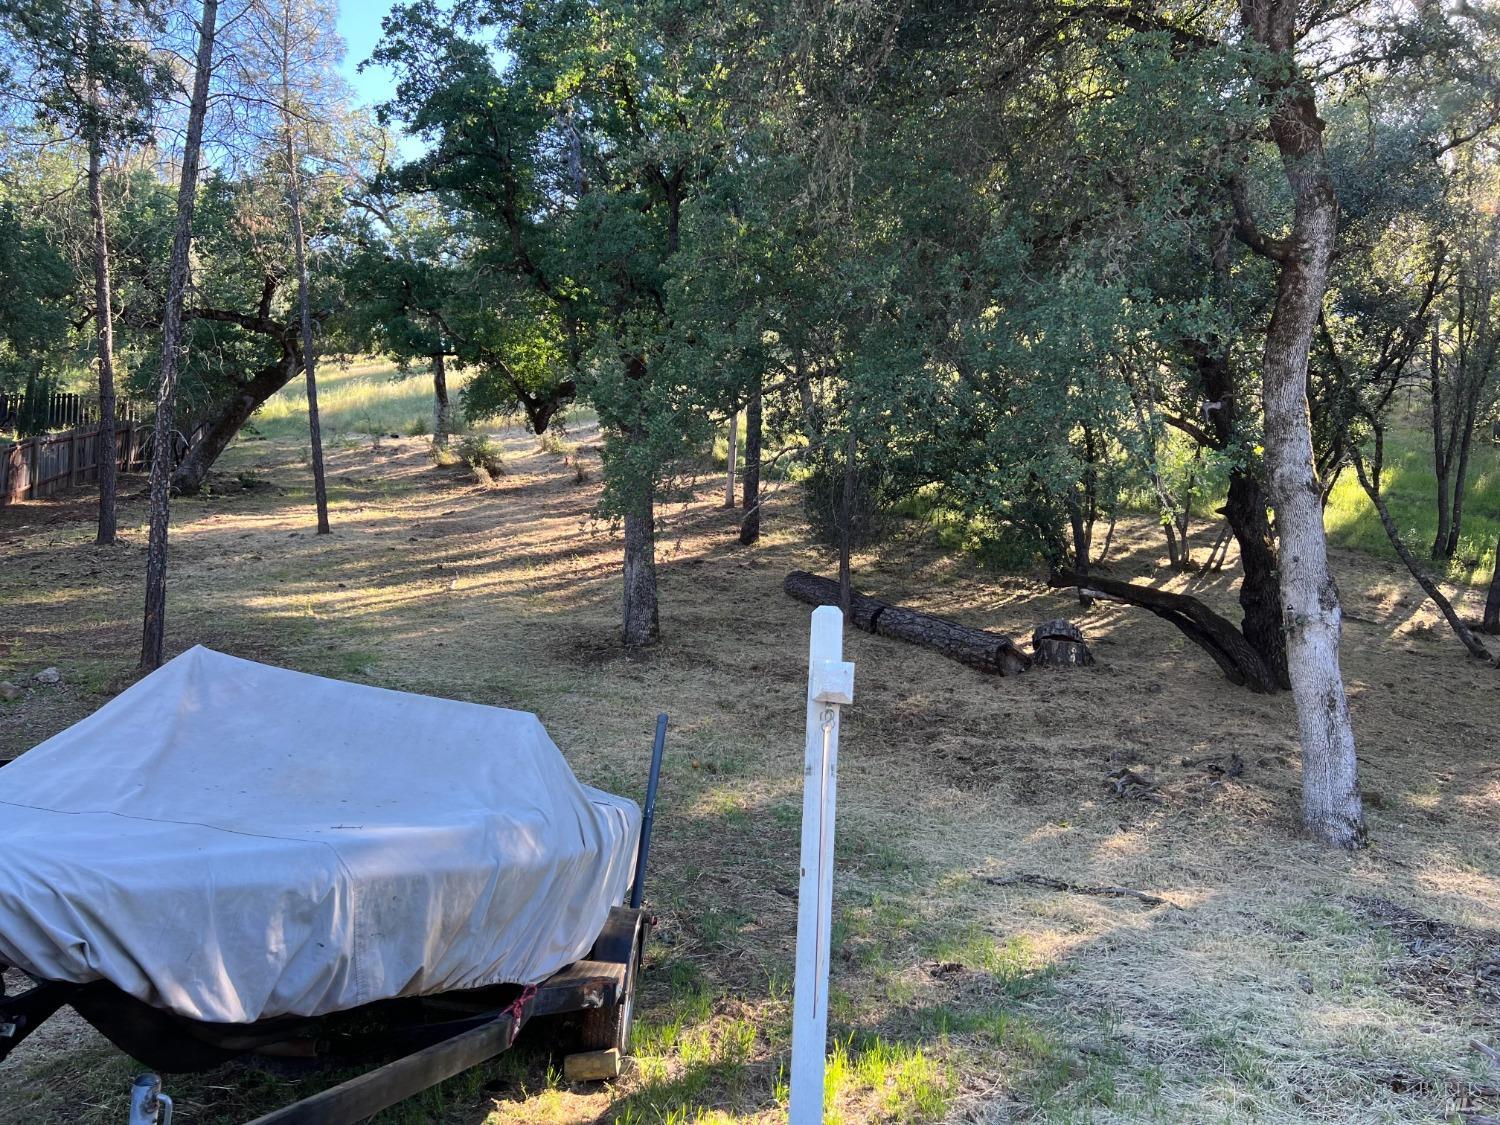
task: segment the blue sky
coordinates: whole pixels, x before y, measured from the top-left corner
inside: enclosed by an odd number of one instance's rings
[[[381,20],[392,8],[392,0],[339,0],[338,30],[346,45],[346,52],[341,71],[354,89],[359,100],[371,105],[383,100],[392,92],[390,73],[382,68],[367,68],[362,75],[355,70],[361,62],[368,58],[379,39]]]

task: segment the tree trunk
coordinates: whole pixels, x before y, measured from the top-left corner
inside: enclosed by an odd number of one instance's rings
[[[728,424],[726,461],[727,467],[724,508],[731,509],[735,507],[735,486],[739,415],[737,411],[730,415]]]
[[[1082,576],[1088,576],[1092,551],[1092,522],[1086,519],[1082,507],[1078,502],[1070,500],[1067,505],[1074,544],[1073,557],[1073,566],[1076,573]],[[1080,587],[1076,593],[1081,607],[1092,607],[1093,599]]]
[[[330,528],[320,420],[315,371],[316,366],[309,287],[309,276],[306,257],[298,172],[293,168],[290,173],[291,191],[291,210],[296,260],[299,279],[299,313],[308,406],[310,443],[318,534],[330,534]]]
[[[1056,587],[1076,586],[1091,597],[1103,598],[1147,609],[1176,627],[1212,657],[1230,681],[1260,693],[1274,692],[1277,688],[1272,671],[1238,628],[1194,597],[1096,575],[1089,576],[1060,572],[1049,578],[1049,585]]]
[[[439,351],[431,356],[431,364],[434,393],[434,441],[437,446],[442,447],[446,446],[452,430],[452,415],[446,378],[445,355]]]
[[[748,546],[757,542],[760,536],[761,514],[760,475],[762,451],[762,394],[759,377],[746,406],[746,438],[742,476],[742,505],[744,512],[740,532],[740,544]]]
[[[864,631],[926,647],[986,673],[1012,676],[1030,667],[1032,660],[1007,636],[963,625],[935,616],[884,602],[868,596],[851,592],[845,616],[848,623]],[[791,597],[813,606],[839,604],[844,595],[838,582],[802,571],[793,571],[784,580],[783,589]]]
[[[96,543],[109,544],[115,542],[117,525],[117,446],[115,417],[117,402],[113,349],[111,280],[107,230],[102,189],[100,142],[96,132],[89,142],[89,191],[94,233],[95,308],[100,414],[98,428],[97,465],[99,500]]]
[[[1089,563],[1091,555],[1091,533],[1080,504],[1071,499],[1067,505],[1073,539],[1073,569],[1077,574],[1086,576],[1089,571]],[[1078,596],[1080,604],[1086,606],[1092,603],[1080,589]]]
[[[1263,487],[1259,479],[1248,471],[1236,469],[1230,474],[1226,504],[1223,510],[1237,543],[1243,572],[1238,597],[1243,614],[1241,630],[1270,670],[1275,684],[1283,689],[1290,689],[1285,633],[1282,626],[1278,551]]]
[[[117,528],[117,484],[116,391],[113,346],[113,321],[109,245],[102,186],[102,127],[96,116],[99,112],[97,85],[91,76],[102,14],[100,0],[92,0],[89,29],[90,51],[88,94],[95,120],[90,130],[88,153],[88,184],[94,240],[95,313],[100,405],[96,459],[99,500],[96,543],[109,545],[115,541]]]
[[[1227,499],[1223,512],[1237,541],[1243,574],[1238,597],[1243,612],[1242,633],[1270,669],[1276,686],[1290,688],[1282,618],[1277,542],[1268,515],[1269,505],[1260,476],[1253,465],[1245,464],[1231,469]],[[1205,401],[1217,407],[1208,411],[1217,449],[1226,450],[1235,446],[1239,396],[1227,349],[1210,347],[1198,350],[1197,360]],[[1228,257],[1218,254],[1215,259],[1228,287]]]
[[[1500,634],[1500,541],[1496,543],[1496,560],[1489,587],[1482,622],[1482,632],[1493,635]]]
[[[1085,641],[1082,631],[1071,622],[1064,619],[1054,619],[1039,624],[1034,628],[1031,640],[1033,666],[1058,668],[1093,666],[1096,662]]]
[[[1177,515],[1177,535],[1179,547],[1178,568],[1184,572],[1190,572],[1192,568],[1191,526],[1193,489],[1196,482],[1196,471],[1190,470],[1183,487],[1184,495],[1182,506]],[[1195,452],[1195,463],[1201,459],[1201,447]]]
[[[654,544],[654,503],[649,484],[644,487],[644,495],[624,516],[624,581],[623,640],[627,647],[642,647],[656,642],[660,636]]]
[[[1360,484],[1376,509],[1379,518],[1390,542],[1400,558],[1418,584],[1439,609],[1448,624],[1470,655],[1487,663],[1493,663],[1493,656],[1465,624],[1435,581],[1407,547],[1389,511],[1379,487],[1379,472],[1383,458],[1380,451],[1376,453],[1373,473],[1367,472],[1363,455],[1356,450],[1351,454]],[[1377,430],[1377,451],[1383,447],[1383,435]]]
[[[1463,411],[1458,421],[1459,429],[1458,456],[1451,487],[1450,524],[1447,538],[1444,544],[1444,557],[1450,559],[1456,554],[1461,534],[1463,508],[1473,435],[1477,420],[1477,397],[1478,385],[1463,406]]]
[[[1353,730],[1339,663],[1341,613],[1338,592],[1329,568],[1308,412],[1307,370],[1310,347],[1322,305],[1335,241],[1338,207],[1312,88],[1295,64],[1297,5],[1294,0],[1241,0],[1241,18],[1251,37],[1280,58],[1278,66],[1261,78],[1269,106],[1269,132],[1280,153],[1294,204],[1293,230],[1276,257],[1279,265],[1276,298],[1266,336],[1262,375],[1265,422],[1265,458],[1281,547],[1281,594],[1287,638],[1287,659],[1302,746],[1303,812],[1306,827],[1316,838],[1348,849],[1364,845],[1365,833]]]
[[[1447,558],[1445,552],[1451,528],[1450,483],[1453,449],[1444,426],[1441,363],[1438,329],[1434,324],[1431,342],[1429,369],[1430,402],[1431,406],[1434,466],[1437,488],[1437,526],[1431,550],[1432,559]]]
[[[192,495],[200,491],[212,466],[247,422],[259,406],[289,383],[302,368],[302,360],[294,350],[288,350],[281,361],[261,369],[229,399],[220,404],[218,413],[206,423],[201,437],[189,449],[171,477],[171,492],[175,495]]]
[[[293,128],[290,85],[291,51],[290,4],[283,10],[281,49],[281,113],[295,260],[298,277],[298,299],[303,358],[306,377],[310,443],[318,534],[330,534],[320,417],[316,380],[316,361],[310,300],[310,284],[303,219],[299,161]]]
[[[184,299],[189,280],[189,259],[202,138],[214,48],[218,0],[203,0],[194,82],[183,154],[163,328],[162,363],[155,416],[155,451],[150,478],[150,516],[141,669],[149,671],[161,666],[164,646],[171,434],[180,356]]]
[[[1174,524],[1171,514],[1175,509],[1175,498],[1171,495],[1161,474],[1155,446],[1155,438],[1148,425],[1146,414],[1138,398],[1135,402],[1136,414],[1141,430],[1148,443],[1147,469],[1161,510],[1161,524],[1167,547],[1169,565],[1173,570],[1181,569]]]

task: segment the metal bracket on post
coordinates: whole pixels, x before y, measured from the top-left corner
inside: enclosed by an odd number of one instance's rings
[[[842,660],[843,615],[835,606],[821,606],[812,613],[807,704],[802,827],[789,1125],[817,1125],[823,1120],[824,1080],[827,1027],[827,991],[830,961],[832,892],[838,740],[841,706],[852,704],[854,665]]]
[[[810,662],[810,693],[816,702],[841,705],[852,705],[854,664],[838,660],[816,660]]]

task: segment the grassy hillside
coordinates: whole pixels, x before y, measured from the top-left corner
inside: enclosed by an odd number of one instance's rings
[[[433,395],[430,370],[426,365],[414,366],[407,375],[398,371],[394,363],[386,360],[363,360],[323,366],[318,375],[319,401],[323,429],[326,434],[350,433],[355,434],[394,433],[410,436],[431,433],[433,421]],[[305,381],[297,379],[265,403],[255,416],[253,425],[267,437],[294,439],[306,436],[307,414]],[[448,375],[449,392],[456,405],[458,394],[469,376],[456,370]]]
[[[1408,544],[1420,558],[1427,558],[1436,530],[1436,480],[1432,460],[1430,434],[1417,412],[1408,412],[1393,426],[1389,437],[1382,489],[1392,514]],[[1475,437],[1465,501],[1459,550],[1450,564],[1433,568],[1453,580],[1474,584],[1487,583],[1494,569],[1497,537],[1500,533],[1500,447],[1483,431]],[[1335,487],[1324,518],[1331,542],[1384,557],[1395,557],[1377,515],[1352,471],[1345,471]]]

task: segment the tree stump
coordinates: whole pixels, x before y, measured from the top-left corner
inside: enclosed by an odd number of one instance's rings
[[[1039,624],[1032,632],[1033,663],[1046,667],[1069,667],[1092,666],[1095,661],[1084,640],[1082,632],[1076,625],[1064,619],[1055,619]]]

